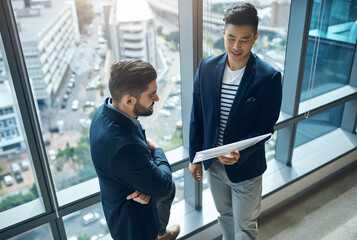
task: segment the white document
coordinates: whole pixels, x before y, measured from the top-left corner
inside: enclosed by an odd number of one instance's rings
[[[244,140],[229,144],[213,148],[206,150],[201,151],[196,153],[194,158],[193,163],[196,163],[201,162],[205,160],[217,157],[220,155],[224,155],[231,152],[236,150],[239,151],[243,150],[251,146],[268,137],[272,134],[271,133],[263,135]]]

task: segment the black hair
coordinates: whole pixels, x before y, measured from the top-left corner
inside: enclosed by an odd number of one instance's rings
[[[240,26],[244,25],[248,25],[252,26],[254,34],[257,32],[258,24],[259,20],[256,8],[251,4],[249,3],[239,3],[232,6],[225,10],[225,12],[223,20],[225,22],[225,26],[228,24],[238,25]]]

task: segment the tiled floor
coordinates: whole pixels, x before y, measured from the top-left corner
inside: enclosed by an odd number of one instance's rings
[[[355,165],[334,178],[323,183],[312,191],[274,213],[261,219],[259,223],[259,233],[258,240],[310,240],[357,240],[357,163]],[[219,238],[214,240],[221,240]]]

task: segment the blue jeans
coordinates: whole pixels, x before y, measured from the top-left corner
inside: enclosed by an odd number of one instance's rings
[[[226,173],[224,165],[217,159],[214,159],[208,171],[208,180],[217,211],[219,212],[218,220],[223,236],[223,240],[249,240],[257,238],[258,231],[257,220],[260,212],[262,189],[262,175],[242,182],[234,183],[230,181]]]

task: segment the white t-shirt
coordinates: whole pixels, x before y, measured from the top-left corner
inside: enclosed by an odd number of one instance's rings
[[[221,99],[220,108],[219,132],[218,135],[217,146],[219,146],[223,145],[223,136],[226,125],[230,110],[238,89],[245,70],[245,67],[235,71],[232,71],[226,63],[223,77],[221,89],[221,96],[220,101]]]

